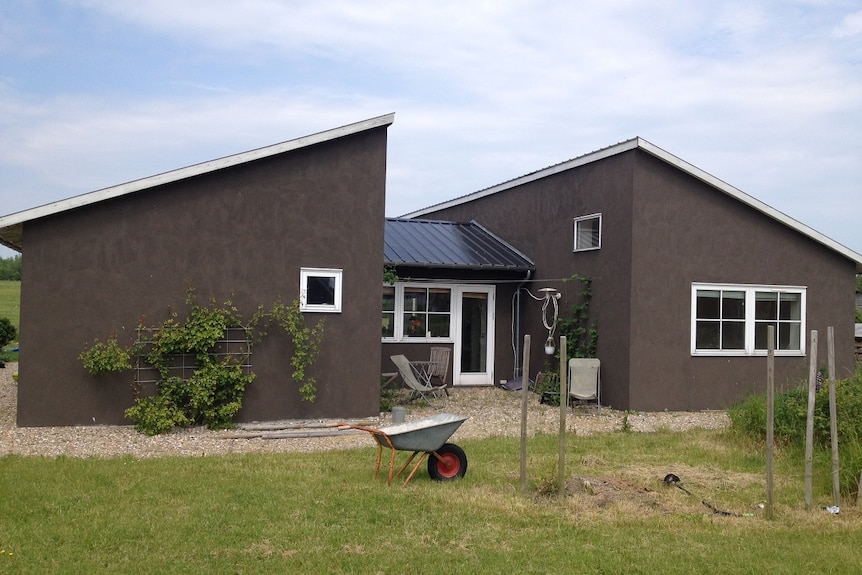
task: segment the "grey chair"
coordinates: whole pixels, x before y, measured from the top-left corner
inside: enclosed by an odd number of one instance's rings
[[[451,348],[445,347],[432,347],[430,358],[430,378],[438,378],[443,386],[447,396],[449,395],[447,381],[451,352]]]
[[[596,358],[571,358],[568,363],[568,377],[569,399],[587,403],[594,401],[599,411],[601,406],[600,399],[600,361]]]

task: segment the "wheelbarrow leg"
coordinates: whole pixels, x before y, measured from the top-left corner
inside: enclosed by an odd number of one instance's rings
[[[422,454],[417,462],[404,482],[404,485],[407,485],[412,479],[418,470],[421,465],[428,455],[428,452],[421,452],[415,451],[406,462],[399,471],[396,477],[402,473],[415,457],[417,454],[421,453]]]

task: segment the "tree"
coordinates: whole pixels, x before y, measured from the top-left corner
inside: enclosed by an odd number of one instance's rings
[[[7,258],[0,258],[0,280],[11,281],[21,281],[21,271],[22,257],[20,254]]]

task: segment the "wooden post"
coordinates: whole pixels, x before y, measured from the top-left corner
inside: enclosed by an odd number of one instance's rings
[[[566,490],[565,478],[566,480],[565,465],[566,435],[566,424],[568,403],[567,366],[567,340],[566,336],[560,336],[560,372],[559,433],[558,483],[559,496],[562,500],[565,496]]]
[[[838,508],[840,504],[840,476],[837,423],[837,412],[835,382],[834,330],[832,326],[827,327],[827,359],[829,394],[830,429],[831,439],[832,463],[832,475],[833,505]]]
[[[810,510],[812,503],[813,448],[813,427],[815,400],[815,391],[817,367],[818,334],[817,330],[812,330],[810,338],[810,358],[808,388],[808,400],[806,426],[805,467],[805,508]]]
[[[767,328],[767,405],[766,428],[766,503],[765,514],[766,518],[771,519],[773,515],[773,496],[774,474],[773,468],[774,446],[774,326],[770,325]]]
[[[528,333],[524,338],[523,364],[522,375],[522,390],[521,413],[521,436],[520,453],[521,457],[520,468],[520,476],[522,494],[527,495],[527,411],[529,387],[529,369],[530,347],[531,338]]]

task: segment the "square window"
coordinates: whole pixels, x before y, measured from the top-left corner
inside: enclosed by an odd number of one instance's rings
[[[601,214],[594,214],[592,215],[579,217],[574,219],[574,251],[581,251],[599,249],[601,246]]]
[[[342,270],[338,269],[318,268],[302,268],[300,282],[300,310],[307,312],[324,312],[341,313]]]

